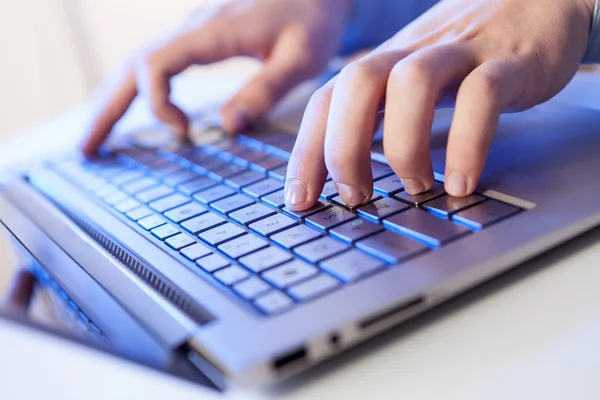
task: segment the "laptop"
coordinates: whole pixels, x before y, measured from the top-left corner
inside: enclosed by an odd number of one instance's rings
[[[109,143],[101,157],[87,161],[75,152],[2,173],[0,196],[0,221],[36,261],[35,273],[80,319],[80,324],[108,347],[133,353],[177,375],[222,387],[232,383],[243,386],[269,385],[285,380],[356,346],[600,224],[600,186],[595,183],[600,166],[600,112],[550,102],[523,113],[503,115],[479,187],[474,195],[459,199],[446,196],[443,188],[446,141],[453,110],[439,110],[434,124],[431,148],[437,183],[432,191],[414,197],[407,194],[385,159],[378,134],[372,146],[372,168],[375,193],[370,203],[353,210],[345,205],[329,180],[316,207],[301,213],[287,210],[282,199],[285,174],[297,127],[264,123],[232,139],[219,130],[209,112],[194,119],[200,131],[191,145],[166,140],[153,129],[142,129]]]

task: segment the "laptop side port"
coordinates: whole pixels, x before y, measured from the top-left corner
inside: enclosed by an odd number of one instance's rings
[[[273,363],[273,367],[276,371],[281,372],[289,368],[303,366],[307,360],[307,351],[305,347],[301,347],[285,354],[275,359]]]
[[[401,322],[402,318],[408,314],[408,311],[417,308],[425,303],[425,296],[418,296],[405,302],[398,306],[370,317],[360,322],[359,326],[361,330],[367,330],[381,324],[392,324]]]

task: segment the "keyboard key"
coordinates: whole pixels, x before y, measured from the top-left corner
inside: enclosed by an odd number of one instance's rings
[[[183,195],[179,193],[174,194],[170,195],[161,199],[154,201],[148,204],[150,208],[151,208],[160,213],[162,213],[185,204],[189,203],[190,201],[189,197]]]
[[[351,243],[381,231],[384,230],[382,226],[364,219],[356,219],[356,220],[348,222],[330,230],[330,234],[335,237],[346,242]]]
[[[262,159],[251,164],[250,168],[260,173],[266,173],[267,171],[274,170],[279,167],[283,167],[287,166],[287,161],[281,159],[273,156],[269,155]],[[281,176],[279,171],[279,173],[274,173],[273,177]],[[285,179],[285,173],[282,178]]]
[[[153,214],[153,212],[148,208],[144,206],[143,206],[136,208],[127,212],[126,216],[136,222],[141,219],[149,216]]]
[[[261,238],[254,235],[250,234],[248,235],[244,235],[236,239],[231,240],[219,246],[219,250],[226,254],[228,256],[232,258],[236,259],[243,256],[264,248],[268,246],[268,242]]]
[[[187,170],[183,170],[172,174],[167,175],[163,178],[163,182],[169,186],[174,187],[178,185],[186,182],[191,181],[199,177],[197,173]]]
[[[119,203],[115,204],[114,208],[118,211],[122,213],[125,213],[139,207],[140,203],[134,199],[129,198]]]
[[[226,220],[213,212],[209,212],[181,223],[181,226],[187,231],[191,233],[196,235],[201,232],[208,230],[220,225],[224,224]]]
[[[198,192],[209,188],[217,184],[213,180],[206,177],[201,177],[194,180],[179,185],[175,188],[185,195],[190,196]]]
[[[268,292],[272,287],[260,279],[253,276],[233,286],[234,291],[236,292],[247,300],[252,300],[262,294]]]
[[[208,171],[208,176],[212,179],[219,181],[222,181],[245,170],[245,169],[235,164],[227,164],[223,166],[214,170]]]
[[[171,210],[163,214],[167,217],[167,218],[174,222],[179,224],[183,221],[187,220],[207,212],[208,210],[203,206],[198,203],[194,202],[189,203]]]
[[[289,308],[293,305],[293,301],[289,297],[283,293],[276,291],[272,291],[255,300],[255,305],[261,309],[264,312],[271,315],[279,313]]]
[[[160,226],[166,224],[166,220],[163,218],[159,216],[155,215],[152,215],[141,219],[137,221],[140,226],[147,230],[150,230]]]
[[[391,196],[395,194],[404,190],[403,184],[401,179],[396,175],[392,175],[385,178],[378,180],[373,183],[374,187],[374,190],[382,194],[387,196]]]
[[[263,236],[267,237],[271,235],[282,231],[298,224],[298,222],[290,217],[282,214],[276,214],[251,224],[250,229]]]
[[[298,301],[303,302],[325,294],[337,288],[341,284],[334,278],[325,274],[320,274],[318,276],[296,285],[288,289],[288,293]]]
[[[269,178],[245,187],[242,191],[250,196],[258,199],[258,198],[282,189],[284,187],[283,183],[274,179]]]
[[[156,237],[161,240],[164,240],[177,234],[181,232],[176,228],[171,225],[166,224],[158,227],[151,230],[151,233]]]
[[[245,150],[237,154],[233,157],[233,161],[237,164],[246,167],[251,163],[257,162],[263,159],[269,155],[262,151],[250,149],[246,147]]]
[[[356,243],[356,247],[390,264],[395,264],[428,250],[427,247],[413,240],[399,234],[387,230]]]
[[[229,216],[230,218],[239,223],[243,225],[248,225],[252,223],[277,213],[274,210],[260,203],[256,203],[249,206],[233,212]]]
[[[503,219],[518,213],[521,209],[495,200],[489,199],[488,200],[480,204],[457,213],[452,216],[453,220],[465,225],[474,230],[479,230]]]
[[[325,209],[330,207],[330,203],[320,200],[313,207],[307,210],[301,211],[293,211],[286,207],[284,207],[282,211],[286,214],[296,219],[300,220],[309,216],[317,213]]]
[[[319,273],[319,269],[300,260],[294,260],[292,261],[272,269],[263,273],[262,277],[279,288],[283,289],[316,275]]]
[[[323,200],[329,200],[337,196],[338,196],[337,187],[336,189],[335,185],[333,181],[327,181],[324,186],[323,190],[320,196]]]
[[[237,265],[233,265],[220,270],[214,273],[215,277],[226,285],[230,286],[247,278],[250,274],[248,271]]]
[[[354,209],[357,207],[349,207],[341,197],[342,196],[337,196],[333,198],[332,197],[331,202],[346,208],[350,209]],[[374,192],[372,196],[370,201],[366,204],[376,201],[382,198],[382,197],[379,193],[375,192]]]
[[[181,254],[185,257],[191,261],[195,261],[200,258],[208,255],[212,253],[210,249],[207,246],[200,243],[196,243],[181,250]]]
[[[120,173],[114,176],[110,179],[111,183],[115,185],[122,185],[128,182],[135,180],[144,176],[144,172],[139,170],[129,170]]]
[[[269,176],[280,181],[284,182],[286,178],[287,172],[287,163],[284,162],[286,161],[281,161],[285,163],[285,164],[275,168],[271,169],[268,173]],[[279,158],[275,160],[279,161]]]
[[[357,209],[358,214],[362,217],[366,218],[374,222],[379,222],[383,219],[397,213],[408,209],[410,207],[404,203],[391,198],[384,198],[382,199],[361,207]]]
[[[100,197],[100,198],[105,197],[117,192],[119,190],[113,185],[107,184],[97,188],[92,191],[95,196]]]
[[[239,189],[259,181],[265,179],[265,176],[257,172],[250,170],[246,170],[246,171],[233,176],[225,180],[225,184],[226,184],[236,189]]]
[[[239,260],[243,265],[257,273],[273,267],[293,259],[292,254],[279,248],[271,246],[267,248],[241,258]]]
[[[404,201],[416,207],[421,207],[425,203],[432,200],[445,194],[444,185],[436,181],[433,187],[430,191],[416,195],[410,195],[405,191],[395,194],[394,197]]]
[[[374,181],[375,181],[390,175],[394,173],[391,167],[385,164],[378,163],[373,161],[371,166],[372,172],[372,176]]]
[[[246,196],[241,194],[237,194],[212,203],[211,202],[210,206],[217,211],[222,214],[228,214],[232,212],[248,206],[255,203],[254,201]]]
[[[128,194],[125,193],[121,191],[117,191],[109,194],[103,197],[102,198],[103,201],[109,205],[114,205],[128,199],[129,198]]]
[[[274,242],[286,248],[290,249],[297,246],[322,236],[318,231],[309,227],[305,225],[298,225],[298,226],[291,228],[279,233],[272,235],[271,238]]]
[[[227,223],[211,229],[200,234],[199,237],[206,242],[212,246],[216,246],[225,242],[236,238],[246,234],[245,230],[232,223],[227,222]]]
[[[320,267],[345,282],[352,282],[362,278],[386,267],[385,264],[378,259],[370,256],[356,249],[354,249],[337,256],[321,262]]]
[[[310,225],[322,230],[326,230],[346,222],[357,218],[355,214],[354,214],[342,207],[337,205],[332,207],[318,213],[310,216],[306,218],[306,224]]]
[[[166,244],[173,249],[178,251],[196,242],[191,238],[188,235],[181,233],[178,234],[169,238],[166,240]]]
[[[161,177],[181,171],[182,169],[179,165],[167,162],[163,164],[153,166],[149,169],[151,174],[155,175],[156,176]]]
[[[218,254],[213,254],[200,258],[195,263],[208,272],[213,272],[228,266],[230,265],[230,261],[226,258]]]
[[[285,205],[285,195],[284,190],[280,190],[265,196],[261,197],[261,201],[267,205],[273,208],[278,209],[283,208]]]
[[[174,191],[173,189],[167,186],[161,186],[158,186],[138,192],[135,197],[143,203],[148,203],[159,199],[167,196],[173,193]]]
[[[210,171],[218,169],[229,164],[223,160],[206,154],[198,153],[196,156],[192,157],[191,162],[190,169],[200,174],[204,174]]]
[[[325,259],[333,256],[349,249],[350,247],[330,237],[321,238],[295,248],[294,253],[295,253],[306,260],[312,263],[317,263]]]
[[[445,243],[471,232],[466,228],[445,220],[436,217],[422,210],[416,209],[410,209],[399,214],[394,215],[388,218],[383,221],[384,225],[409,237],[422,242],[431,247],[438,247]]]
[[[485,201],[485,197],[475,194],[469,196],[460,198],[447,195],[425,203],[424,208],[429,211],[443,218],[448,218],[452,214]]]
[[[128,183],[122,186],[122,189],[126,192],[130,194],[134,194],[143,190],[145,190],[158,185],[158,181],[156,179],[149,177],[145,177]]]
[[[212,202],[217,201],[226,197],[236,194],[236,191],[229,187],[222,185],[218,185],[199,192],[193,195],[193,198],[205,204],[208,204]]]

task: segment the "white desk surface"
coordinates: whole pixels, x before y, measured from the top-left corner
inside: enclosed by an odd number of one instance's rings
[[[352,399],[596,399],[600,398],[600,232],[598,229],[566,245],[467,295],[384,337],[278,388],[250,392],[234,388],[223,395],[152,371],[68,344],[45,339],[38,333],[0,324],[0,399],[29,399],[41,397],[73,399],[263,399],[272,398],[295,399],[345,398]],[[4,164],[75,144],[89,114],[89,104],[54,120],[16,135],[0,146],[0,162]],[[178,83],[176,97],[191,106],[200,104],[197,93],[229,94],[241,82],[239,77],[211,75],[210,79],[188,77]],[[563,101],[600,108],[600,76],[582,72],[559,98]],[[141,104],[138,116],[144,114]],[[5,260],[8,254],[0,251]]]

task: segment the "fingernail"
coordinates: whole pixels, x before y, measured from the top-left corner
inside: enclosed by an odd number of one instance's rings
[[[339,194],[343,197],[344,201],[349,207],[354,207],[366,203],[369,199],[365,192],[351,186],[343,184],[335,183]]]
[[[295,179],[291,179],[286,182],[285,195],[285,201],[288,206],[297,206],[302,204],[306,202],[308,195],[306,188],[302,181]]]
[[[457,172],[452,172],[446,179],[445,184],[447,192],[452,196],[458,197],[465,196],[468,190],[467,180],[465,176]]]
[[[402,180],[405,190],[411,195],[416,195],[422,193],[426,191],[426,187],[425,185],[422,181],[415,179],[405,179],[407,180]]]

